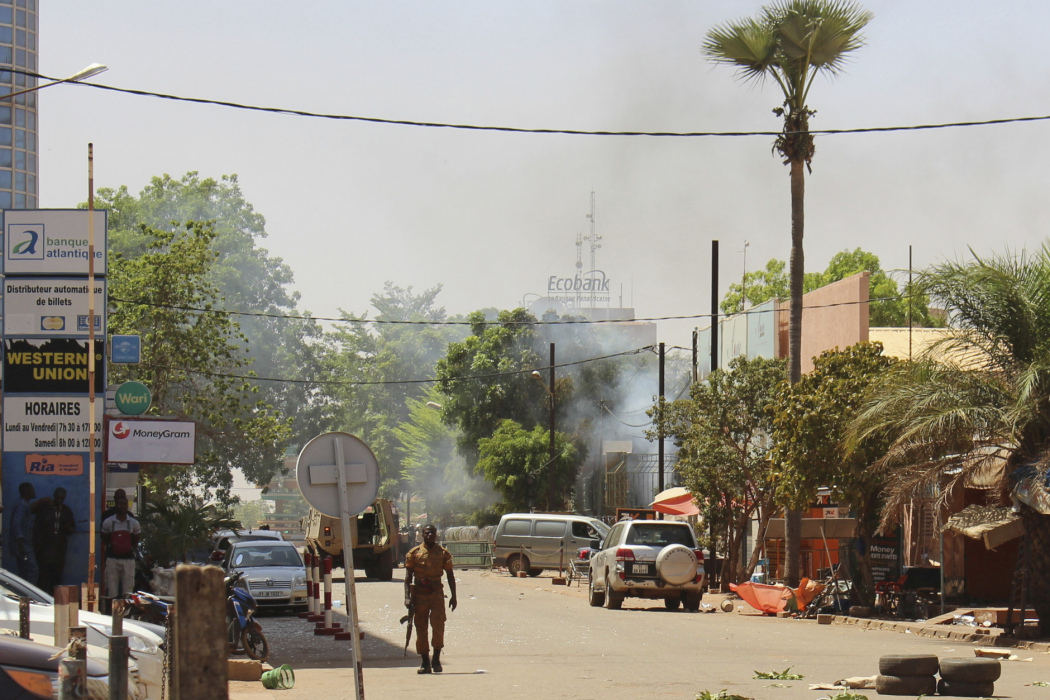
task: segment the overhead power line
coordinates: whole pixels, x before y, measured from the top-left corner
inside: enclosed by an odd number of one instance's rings
[[[252,111],[338,121],[351,121],[401,126],[510,133],[594,136],[695,138],[700,137],[775,137],[794,132],[768,131],[623,131],[554,128],[536,128],[423,121],[316,112],[292,108],[252,105],[222,100],[181,96],[136,89],[124,88],[95,83],[76,82],[71,85],[132,95]],[[1050,120],[1050,115],[1001,118],[983,120],[875,127],[862,127],[842,129],[812,129],[807,132],[813,135],[830,135],[898,132],[999,125]],[[11,71],[49,80],[57,79],[36,73],[15,70]]]
[[[237,374],[163,365],[153,365],[167,369],[197,375],[259,381],[311,385],[340,386],[363,386],[419,384],[468,381],[492,379],[533,373],[533,371],[549,369],[550,365],[542,365],[505,372],[444,378],[429,378],[394,380],[377,380],[369,381],[305,379],[294,379],[271,377],[264,377],[253,374]],[[654,346],[645,346],[625,351],[569,362],[554,364],[555,368],[570,367],[620,357],[640,354],[651,350]]]
[[[215,309],[166,304],[110,296],[109,301],[119,303],[176,310],[201,314],[211,314],[334,323],[347,323],[385,325],[431,326],[495,326],[499,325],[512,326],[534,325],[539,326],[615,324],[619,323],[682,320],[693,320],[710,318],[710,313],[665,316],[643,317],[628,319],[568,319],[553,321],[539,319],[532,321],[515,321],[485,320],[481,321],[397,320],[336,317],[327,317]],[[873,298],[865,301],[859,300],[804,306],[804,310],[809,310],[907,300],[909,294],[890,297]],[[773,311],[751,309],[731,314],[719,313],[719,318],[725,318],[769,313]]]

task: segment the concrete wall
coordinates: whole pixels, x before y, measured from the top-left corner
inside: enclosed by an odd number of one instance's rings
[[[801,369],[804,374],[813,370],[813,358],[826,350],[838,348],[842,349],[869,339],[869,272],[862,272],[803,295],[803,303]],[[782,300],[779,307],[778,320],[780,356],[787,357],[789,350],[789,300]]]

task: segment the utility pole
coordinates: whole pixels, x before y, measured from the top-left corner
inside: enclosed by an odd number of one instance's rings
[[[711,371],[718,369],[719,359],[718,314],[718,250],[719,244],[718,240],[712,240],[712,275],[711,298]]]
[[[555,412],[556,408],[555,385],[555,342],[550,342],[549,393],[549,462],[548,467],[549,483],[548,508],[552,510],[555,502],[555,489],[554,466],[556,445],[555,444]]]
[[[658,424],[658,458],[659,462],[658,483],[658,493],[662,493],[665,489],[664,470],[664,417],[665,395],[665,343],[659,342],[659,408],[657,416]],[[661,514],[659,519],[663,519]]]

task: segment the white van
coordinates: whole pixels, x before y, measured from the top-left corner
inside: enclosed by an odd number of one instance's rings
[[[494,535],[493,562],[496,566],[505,566],[515,577],[519,571],[525,571],[531,576],[537,576],[545,569],[567,568],[579,549],[590,546],[592,540],[603,540],[611,528],[599,520],[588,516],[533,513],[513,513],[503,515]]]

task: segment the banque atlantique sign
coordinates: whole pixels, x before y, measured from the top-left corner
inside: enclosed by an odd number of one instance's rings
[[[610,297],[609,286],[609,280],[604,271],[598,270],[593,270],[570,277],[560,277],[553,275],[548,278],[548,284],[547,297],[567,300],[574,300],[579,298],[582,304],[585,296],[588,302],[593,301],[608,302]]]

